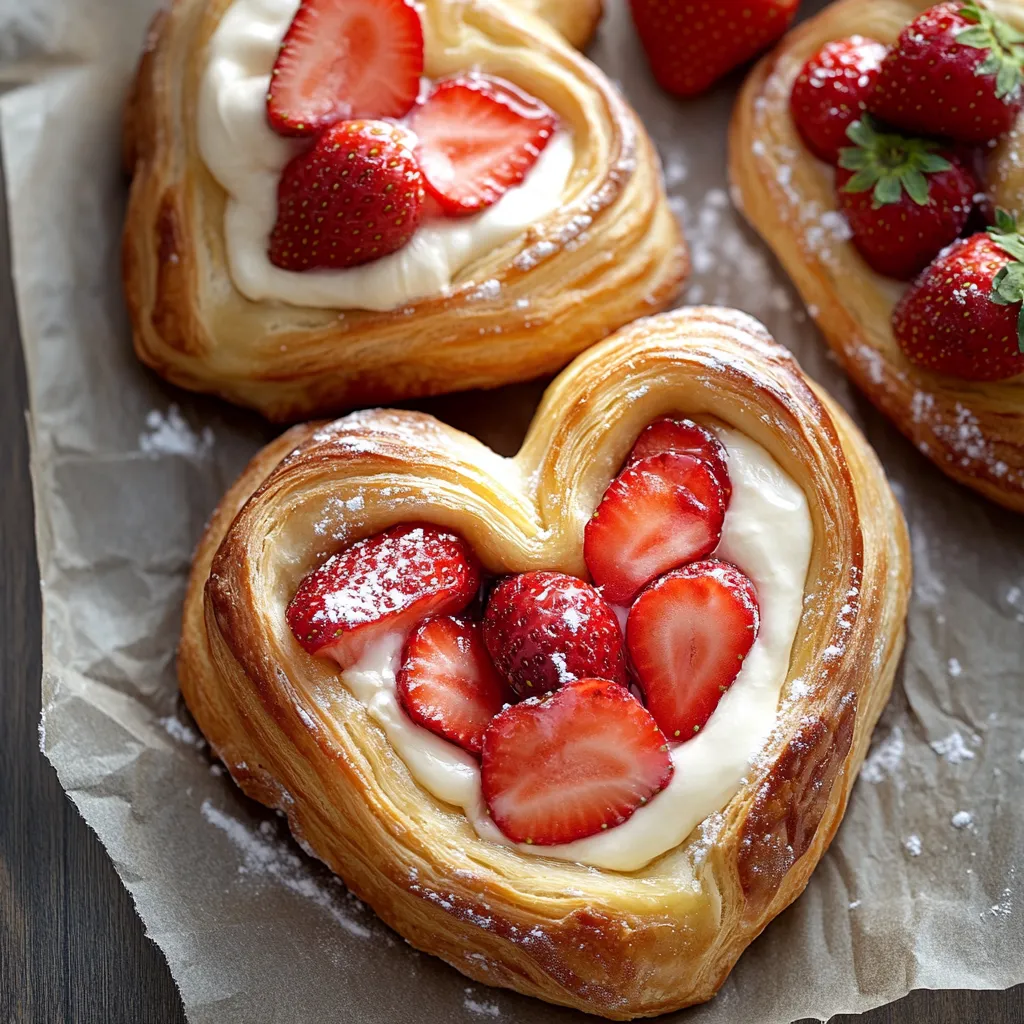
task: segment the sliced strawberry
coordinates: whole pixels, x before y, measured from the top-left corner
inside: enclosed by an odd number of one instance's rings
[[[282,269],[299,272],[315,269],[345,269],[375,260],[401,249],[412,237],[422,217],[424,197],[423,181],[411,145],[411,135],[403,128],[383,121],[346,121],[324,131],[310,149],[294,157],[284,169],[278,188],[278,216],[268,244],[269,261]]]
[[[581,839],[622,823],[666,786],[674,770],[665,738],[649,713],[623,686],[603,680],[581,680],[567,684],[546,698],[533,698],[508,708],[494,719],[484,735],[482,755],[482,788],[492,819],[504,835],[516,842],[540,845],[553,845]]]
[[[609,602],[626,605],[649,582],[672,568],[708,556],[720,541],[726,505],[721,485],[706,463],[690,455],[669,452],[646,457],[624,470],[610,485],[584,532],[584,556],[587,568]]]
[[[693,737],[708,721],[727,689],[732,685],[758,633],[759,615],[755,589],[750,580],[734,566],[718,561],[698,562],[667,574],[642,593],[630,611],[627,622],[627,643],[632,664],[643,689],[647,707],[669,739],[684,741]]]
[[[285,136],[312,136],[341,120],[356,118],[401,118],[410,111],[418,95],[424,63],[424,42],[420,16],[411,0],[303,0],[282,42],[272,73],[267,101],[269,123],[274,130]]]
[[[481,581],[479,567],[472,550],[458,535],[429,524],[403,524],[358,542],[334,556],[304,578],[288,608],[287,620],[296,638],[308,653],[331,657],[344,669],[350,667],[373,641],[386,634],[406,630],[430,615],[459,613],[474,597]]]
[[[510,577],[499,584],[491,594],[484,617],[483,636],[494,663],[520,696],[538,695],[580,678],[597,677],[623,683],[626,679],[622,633],[615,613],[594,587],[578,578],[557,572],[535,571]]]
[[[428,194],[435,199],[448,216],[470,215],[492,205],[509,189],[521,183],[556,130],[557,118],[547,106],[501,79],[471,73],[440,81],[426,100],[413,114],[410,126],[419,138],[418,154]]]
[[[468,751],[480,753],[485,730],[504,705],[514,700],[514,695],[494,667],[483,641],[480,624],[441,615],[425,621],[411,635],[405,647],[402,666],[396,680],[398,697],[407,714],[418,724]]]
[[[713,472],[722,488],[727,506],[732,493],[725,448],[716,436],[709,430],[689,419],[677,419],[665,416],[649,424],[637,439],[625,465],[630,466],[649,456],[669,452],[691,455],[704,461]]]

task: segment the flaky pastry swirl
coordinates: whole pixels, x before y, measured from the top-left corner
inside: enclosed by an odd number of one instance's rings
[[[475,979],[615,1019],[653,1015],[707,999],[716,991],[747,944],[800,893],[838,826],[876,719],[887,699],[902,645],[910,569],[905,524],[875,456],[845,413],[801,373],[791,356],[753,319],[731,310],[689,309],[637,322],[579,357],[548,389],[517,457],[504,460],[478,441],[420,413],[379,410],[357,413],[329,424],[296,426],[258,454],[224,498],[198,548],[186,600],[179,668],[184,698],[207,738],[246,794],[287,813],[292,830],[401,935]],[[461,532],[493,573],[549,568],[584,576],[582,528],[643,426],[667,411],[709,418],[736,428],[764,446],[807,495],[815,535],[801,621],[774,731],[734,797],[678,846],[634,873],[603,871],[519,852],[481,839],[463,814],[420,788],[383,734],[325,660],[308,656],[292,639],[284,611],[302,576],[344,544],[400,521],[433,521]]]
[[[689,267],[685,247],[665,196],[656,152],[636,115],[602,73],[527,8],[594,17],[593,3],[556,5],[540,0],[510,6],[508,0],[427,0],[420,6],[426,40],[426,75],[436,78],[473,68],[507,78],[548,104],[573,136],[574,162],[559,209],[459,272],[449,294],[430,296],[391,312],[315,309],[244,298],[230,278],[223,228],[226,194],[201,160],[194,128],[206,46],[231,0],[176,0],[153,27],[125,116],[125,153],[133,177],[124,235],[124,277],[137,354],[176,385],[214,393],[284,421],[367,403],[501,384],[555,371],[580,351],[630,320],[668,305]]]
[[[790,32],[775,51],[763,59],[751,73],[735,107],[730,133],[730,173],[736,202],[785,267],[836,355],[855,382],[918,448],[950,476],[1013,510],[1024,511],[1024,376],[994,383],[966,381],[929,372],[912,364],[900,350],[890,327],[893,309],[906,286],[872,272],[849,241],[834,198],[833,171],[804,148],[789,111],[791,88],[804,63],[828,41],[859,34],[891,45],[904,27],[930,5],[929,0],[841,0]],[[1024,8],[1010,0],[999,0],[989,5],[1003,17],[1024,28]],[[1006,182],[1010,174],[997,168],[994,178]]]

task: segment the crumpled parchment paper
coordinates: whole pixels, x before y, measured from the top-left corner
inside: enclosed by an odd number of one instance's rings
[[[516,995],[471,984],[446,965],[412,950],[291,841],[280,819],[242,798],[210,755],[177,696],[173,661],[187,565],[207,515],[247,457],[273,434],[258,418],[166,387],[133,361],[119,283],[119,237],[126,186],[119,167],[118,112],[154,0],[0,0],[0,86],[11,86],[0,105],[17,296],[30,385],[37,524],[44,603],[43,747],[71,797],[107,848],[149,931],[165,953],[192,1022],[352,1021],[393,1024],[436,1019],[460,1024],[504,1016],[526,1024],[582,1018]],[[659,93],[648,76],[622,1],[613,2],[592,55],[628,93],[660,147],[674,207],[687,227],[695,267],[684,301],[733,304],[758,316],[854,414],[881,455],[910,521],[916,566],[907,656],[837,840],[800,900],[753,943],[714,1002],[687,1015],[690,1024],[775,1023],[867,1009],[919,987],[1006,987],[1024,980],[1024,687],[1024,538],[1021,520],[950,483],[849,388],[775,261],[732,211],[725,185],[725,128],[738,77],[697,102],[679,103]],[[420,404],[510,453],[524,430],[541,387],[527,384],[492,395],[467,395]]]

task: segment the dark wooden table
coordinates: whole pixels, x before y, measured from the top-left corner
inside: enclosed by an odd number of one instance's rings
[[[26,391],[9,270],[6,216],[0,203],[0,570],[0,1024],[174,1024],[185,1020],[181,1001],[160,951],[145,936],[143,926],[106,853],[63,792],[52,768],[39,752],[37,727],[40,711],[40,605],[25,424]],[[1024,986],[1004,993],[918,992],[895,1004],[858,1017],[834,1018],[860,1024],[975,1024],[1024,1024]]]

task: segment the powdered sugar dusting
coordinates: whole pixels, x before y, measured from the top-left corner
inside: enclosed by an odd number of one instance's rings
[[[237,819],[218,809],[207,798],[200,807],[204,819],[225,833],[242,855],[243,862],[239,869],[240,874],[269,878],[296,894],[308,899],[329,913],[336,923],[351,935],[360,938],[370,938],[370,930],[347,914],[339,902],[344,899],[354,901],[338,880],[332,878],[326,885],[318,882],[310,873],[309,866],[280,839],[272,822],[264,820],[257,829],[252,829]]]
[[[730,208],[729,197],[724,189],[712,188],[692,208],[683,196],[672,196],[669,203],[677,217],[682,221],[690,248],[694,279],[686,293],[686,302],[732,305],[763,315],[766,306],[778,312],[788,312],[791,307],[790,291],[778,283],[770,260],[763,248],[747,237],[735,219],[736,215]]]
[[[966,744],[960,732],[954,731],[942,739],[930,742],[929,746],[933,751],[951,764],[956,765],[975,758],[975,754]]]
[[[155,409],[148,413],[146,419],[146,429],[138,435],[138,444],[141,451],[151,455],[180,455],[195,458],[201,458],[207,456],[214,445],[214,436],[210,426],[205,426],[198,432],[192,429],[181,413],[180,407],[173,403],[165,413]]]
[[[905,750],[904,734],[900,726],[894,726],[889,735],[874,747],[865,761],[861,771],[861,777],[870,783],[877,784],[894,775],[900,768]]]
[[[953,827],[959,830],[971,829],[975,821],[973,816],[969,811],[961,810],[953,814],[950,820]]]
[[[158,724],[174,739],[178,742],[201,750],[206,744],[205,738],[175,716],[171,715],[157,720]]]
[[[500,1016],[501,1012],[497,1003],[490,1001],[485,1001],[477,999],[472,988],[466,988],[463,1003],[464,1007],[470,1012],[481,1016],[492,1017],[492,1018]]]

